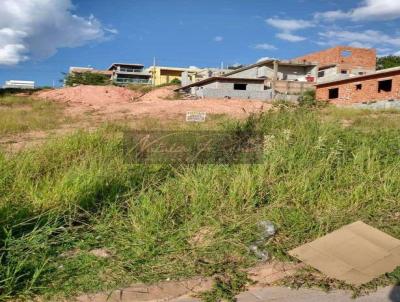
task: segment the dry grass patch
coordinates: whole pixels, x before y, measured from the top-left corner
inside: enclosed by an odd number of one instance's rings
[[[47,130],[56,128],[65,121],[63,113],[63,106],[53,102],[33,99],[28,97],[14,96],[4,96],[0,98],[0,135],[13,134],[36,130]]]

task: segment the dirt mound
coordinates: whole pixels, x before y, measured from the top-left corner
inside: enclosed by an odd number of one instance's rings
[[[139,118],[149,116],[163,119],[168,118],[185,117],[187,111],[201,111],[210,114],[224,114],[235,117],[244,117],[252,113],[267,110],[272,106],[260,101],[238,100],[210,99],[198,100],[173,100],[175,95],[174,90],[177,86],[168,86],[155,89],[145,94],[141,92],[114,86],[78,86],[38,92],[34,95],[38,98],[57,101],[67,104],[66,112],[72,116],[79,115],[90,112],[96,114],[100,120],[110,120],[123,119],[131,117]]]
[[[124,88],[113,86],[78,86],[76,87],[69,87],[46,91],[39,92],[35,95],[40,98],[45,99],[64,102],[73,105],[79,104],[93,107],[95,109],[99,109],[105,106],[113,105],[114,104],[129,103],[140,97],[140,93]]]
[[[178,86],[165,86],[167,87],[163,87],[156,89],[153,90],[141,97],[141,100],[144,101],[152,101],[165,100],[174,96],[175,92],[174,93],[174,89],[178,88]]]

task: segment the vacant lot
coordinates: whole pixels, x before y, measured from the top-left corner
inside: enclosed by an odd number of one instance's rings
[[[247,249],[259,236],[257,225],[260,220],[271,220],[278,226],[278,234],[264,246],[274,257],[284,261],[292,260],[287,254],[288,250],[356,220],[362,220],[400,239],[400,158],[399,113],[358,111],[331,108],[309,109],[283,107],[242,121],[228,120],[207,124],[206,129],[232,133],[240,138],[262,134],[264,140],[261,158],[254,164],[216,164],[211,161],[206,164],[143,164],[137,160],[135,148],[140,143],[126,137],[132,126],[105,125],[94,131],[81,131],[52,139],[34,149],[26,149],[12,153],[0,153],[0,295],[0,300],[37,295],[53,298],[109,289],[134,283],[184,278],[200,275],[206,276],[235,271],[255,264],[258,259]],[[309,275],[300,275],[295,284],[341,285],[329,280],[312,280]],[[368,285],[400,282],[400,274],[398,270]],[[199,130],[198,125],[184,126],[179,122],[164,125],[164,130],[182,129]]]
[[[51,101],[35,100],[28,97],[8,96],[0,97],[0,135],[10,134],[36,130],[49,130],[58,127],[63,121],[63,112],[64,106]]]

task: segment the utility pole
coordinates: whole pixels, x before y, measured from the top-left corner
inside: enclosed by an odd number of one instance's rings
[[[155,69],[156,63],[156,58],[154,55],[153,60],[153,68],[152,79],[152,83],[153,87],[155,87],[155,83],[156,79],[155,80],[156,67]]]

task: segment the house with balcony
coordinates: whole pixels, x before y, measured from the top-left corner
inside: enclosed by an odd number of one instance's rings
[[[144,65],[140,64],[117,63],[113,63],[108,69],[111,73],[111,79],[114,83],[119,85],[138,84],[151,84],[151,75],[148,71],[144,69]]]

